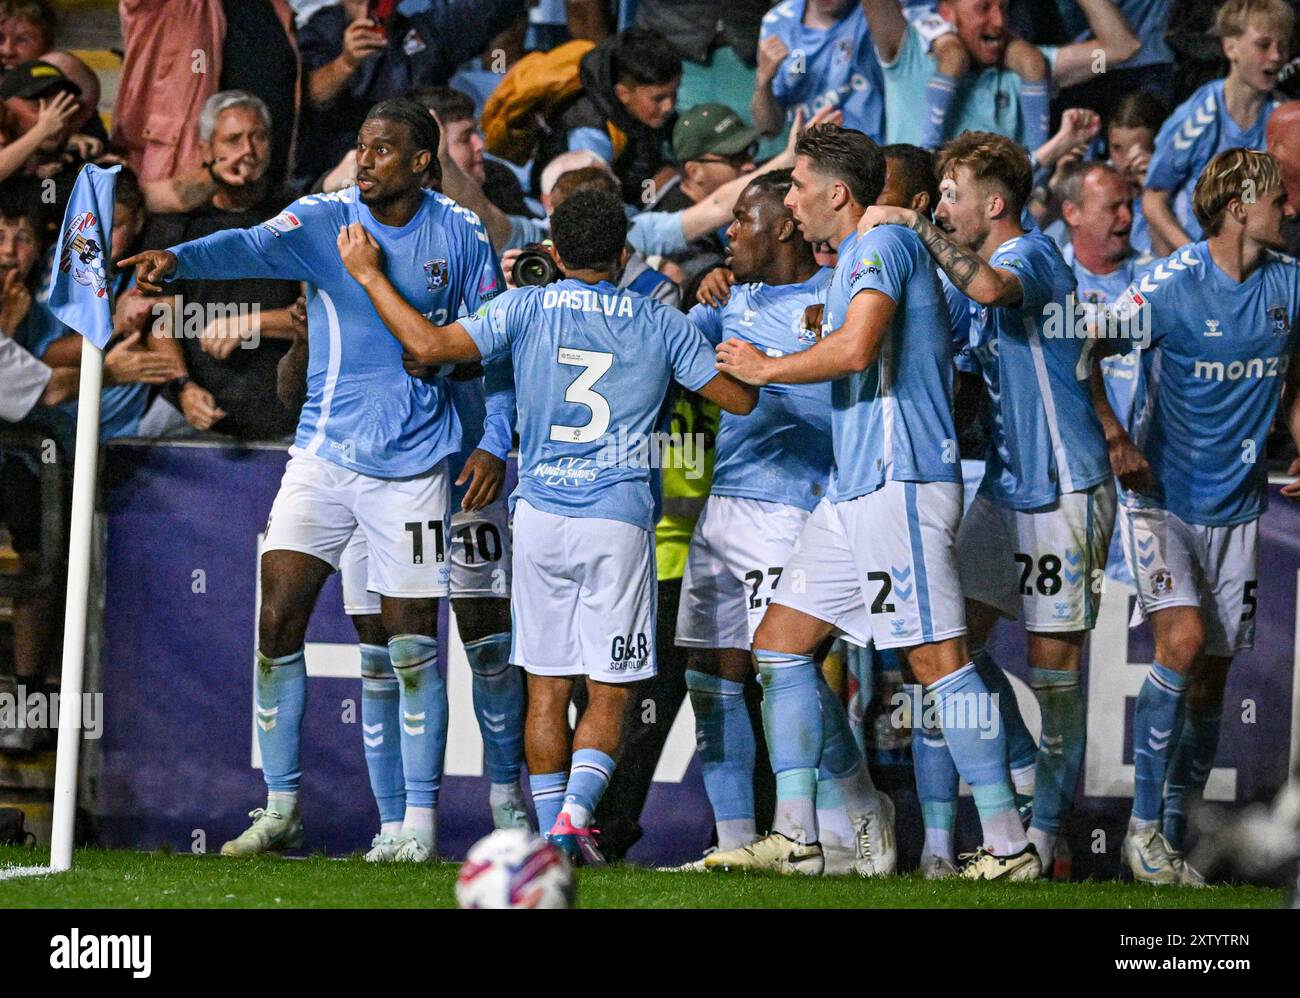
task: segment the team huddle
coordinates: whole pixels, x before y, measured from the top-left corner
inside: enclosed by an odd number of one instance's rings
[[[356,187],[300,199],[264,224],[130,257],[144,291],[178,278],[280,278],[306,283],[307,333],[280,365],[282,389],[306,393],[300,424],[263,542],[255,714],[269,801],[222,854],[240,856],[302,845],[298,746],[306,689],[303,643],[308,618],[328,574],[338,569],[362,647],[364,751],[382,824],[366,859],[417,863],[436,857],[436,810],[447,737],[448,695],[437,665],[437,599],[450,597],[469,661],[496,828],[531,826],[520,774],[525,763],[537,827],[579,863],[603,863],[591,819],[618,761],[632,684],[655,673],[654,468],[610,442],[652,437],[672,381],[721,408],[711,492],[691,538],[676,629],[719,846],[683,869],[889,875],[898,867],[893,804],[876,786],[820,663],[831,638],[896,652],[926,702],[913,706],[913,758],[926,833],[925,876],[1026,880],[1048,875],[1085,755],[1082,647],[1096,620],[1112,537],[1118,531],[1157,650],[1132,718],[1136,791],[1122,858],[1136,881],[1203,883],[1184,857],[1187,803],[1203,790],[1217,745],[1224,682],[1234,653],[1253,644],[1258,524],[1266,499],[1265,444],[1298,343],[1300,264],[1279,253],[1288,207],[1277,164],[1267,153],[1231,148],[1205,165],[1192,199],[1203,240],[1137,270],[1109,299],[1091,295],[1075,336],[1076,275],[1051,238],[1022,222],[1034,175],[1027,153],[1007,137],[968,131],[940,148],[935,171],[855,130],[817,124],[799,136],[794,169],[756,176],[737,203],[727,236],[734,283],[685,314],[616,285],[626,254],[627,216],[617,194],[584,190],[556,207],[550,224],[560,281],[509,290],[479,219],[439,193],[437,125],[420,105],[397,99],[374,106],[358,134]],[[1036,744],[985,641],[1001,617],[1023,622],[1043,730]],[[964,496],[956,395],[984,392],[985,471],[975,496]],[[958,778],[970,785],[983,832],[980,848],[958,858],[953,847]],[[755,816],[754,767],[770,763],[776,778],[775,815]],[[757,674],[768,759],[759,759],[743,692]],[[507,502],[500,492],[516,430],[519,485]],[[581,679],[588,701],[572,731],[568,707]],[[981,700],[998,712],[998,724],[976,724]],[[1286,423],[1300,441],[1300,408]]]

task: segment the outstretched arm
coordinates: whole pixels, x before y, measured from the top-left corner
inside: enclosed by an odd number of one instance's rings
[[[449,153],[447,131],[435,114],[434,116],[439,125],[440,138],[437,153],[442,176],[442,192],[462,207],[474,212],[482,222],[491,241],[492,246],[498,253],[502,252],[510,236],[511,224],[508,216],[488,199],[479,183],[460,168]]]
[[[682,228],[685,241],[689,242],[730,223],[735,205],[744,189],[758,176],[776,170],[793,168],[796,159],[795,148],[800,132],[822,123],[843,123],[842,111],[826,108],[819,112],[804,125],[802,112],[796,111],[786,148],[758,169],[726,183],[703,200],[682,211]]]
[[[868,22],[869,30],[877,52],[882,62],[891,63],[897,56],[908,24],[898,0],[862,0],[862,6]]]
[[[881,344],[895,313],[896,301],[880,291],[870,289],[859,292],[851,301],[843,325],[832,334],[824,337],[809,349],[780,357],[769,357],[750,344],[735,338],[725,341],[717,347],[718,369],[748,384],[760,386],[773,383],[798,384],[830,381],[866,370],[877,358]]]
[[[1192,242],[1191,238],[1183,228],[1174,214],[1171,205],[1171,191],[1148,188],[1142,194],[1143,212],[1153,238],[1153,248],[1159,255],[1167,255]]]
[[[1076,85],[1125,62],[1136,54],[1142,46],[1113,0],[1076,0],[1092,30],[1094,38],[1061,47],[1057,53],[1054,78],[1057,87],[1064,88]]]
[[[361,224],[355,222],[340,228],[337,242],[340,255],[346,268],[366,292],[381,319],[416,362],[422,365],[475,362],[481,359],[480,350],[459,322],[446,326],[435,326],[405,300],[383,273],[381,249]]]

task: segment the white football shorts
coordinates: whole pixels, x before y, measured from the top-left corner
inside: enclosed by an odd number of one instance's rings
[[[263,551],[292,550],[315,556],[337,570],[354,532],[362,534],[367,558],[367,588],[384,595],[401,598],[446,597],[450,575],[447,528],[450,491],[447,463],[442,462],[426,476],[388,481],[351,471],[312,455],[294,454],[289,461],[267,523]]]
[[[657,588],[653,533],[625,522],[608,519],[562,516],[539,510],[519,498],[514,511],[511,662],[533,674],[547,676],[586,676],[604,683],[626,683],[655,675],[654,647]]]
[[[1137,585],[1138,598],[1131,626],[1135,626],[1153,612],[1173,606],[1199,606],[1205,630],[1205,654],[1226,657],[1253,647],[1257,601],[1258,520],[1227,526],[1191,525],[1169,511],[1158,509],[1134,509],[1121,506],[1118,516],[1127,561]]]
[[[962,512],[961,483],[888,481],[874,493],[838,503],[825,498],[808,517],[771,600],[828,622],[857,645],[873,641],[878,648],[908,648],[965,634],[964,608],[956,561],[956,535]]]
[[[450,546],[451,565],[449,594],[452,599],[478,597],[507,599],[510,594],[510,536],[506,500],[504,496],[480,511],[457,510],[451,519]],[[349,615],[379,614],[380,610],[379,594],[370,588],[366,543],[362,531],[357,529],[344,551],[340,565],[345,613]]]
[[[683,578],[676,628],[676,644],[685,647],[750,649],[755,634],[809,513],[789,504],[737,497],[712,495],[707,499],[690,542]]]
[[[1017,510],[979,495],[966,513],[958,533],[957,553],[962,591],[967,598],[995,609],[1010,619],[1023,618],[1027,630],[1036,633],[1063,633],[1091,629],[1096,623],[1116,507],[1113,478],[1088,490],[1061,495],[1055,504],[1031,510]]]

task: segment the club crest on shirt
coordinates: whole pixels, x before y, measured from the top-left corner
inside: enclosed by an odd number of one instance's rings
[[[449,279],[449,271],[448,262],[444,257],[426,262],[423,265],[427,280],[428,290],[432,292],[442,290],[447,287]]]
[[[1275,335],[1284,335],[1290,333],[1290,323],[1284,306],[1278,305],[1267,309],[1267,316],[1271,320],[1273,331]]]
[[[59,268],[64,273],[72,273],[73,280],[91,290],[96,297],[103,298],[106,294],[106,271],[98,219],[94,212],[84,211],[75,216],[63,233],[59,262]]]

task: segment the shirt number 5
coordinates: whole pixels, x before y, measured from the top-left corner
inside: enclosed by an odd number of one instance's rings
[[[596,440],[605,435],[610,422],[611,412],[608,400],[593,389],[593,385],[612,367],[613,353],[559,347],[556,360],[561,365],[578,366],[585,368],[569,386],[565,393],[565,401],[585,406],[591,413],[591,418],[586,424],[579,426],[552,424],[550,428],[551,441],[584,443]]]

